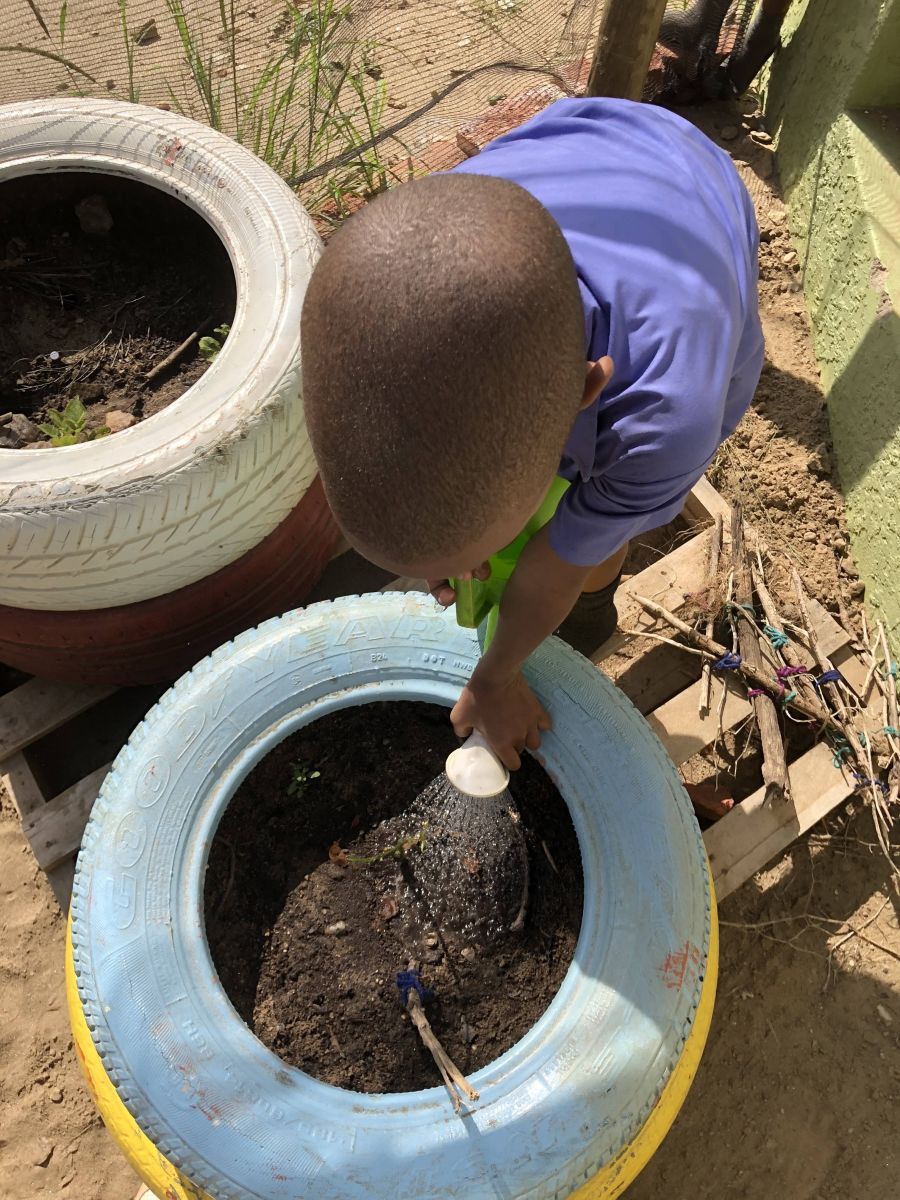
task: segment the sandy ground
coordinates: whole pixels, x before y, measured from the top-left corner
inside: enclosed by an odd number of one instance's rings
[[[900,1168],[900,930],[897,892],[888,890],[888,867],[876,847],[867,811],[858,804],[823,823],[723,905],[719,996],[707,1051],[684,1110],[652,1163],[627,1193],[629,1200],[739,1197],[754,1200],[893,1200]],[[92,1111],[78,1075],[62,1000],[64,924],[43,878],[34,865],[8,798],[0,797],[0,1193],[4,1200],[74,1196],[81,1200],[130,1200],[137,1183]],[[834,608],[852,612],[861,592],[847,550],[841,498],[832,474],[825,416],[809,342],[796,262],[784,232],[784,210],[773,190],[769,151],[745,132],[727,138],[757,201],[764,231],[761,301],[770,358],[753,409],[718,462],[716,481],[725,494],[743,501],[753,522],[766,527],[771,545],[802,564],[815,593]],[[706,111],[702,121],[713,133],[735,126],[735,114]]]

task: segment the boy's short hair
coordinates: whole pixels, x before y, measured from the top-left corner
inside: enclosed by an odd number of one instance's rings
[[[423,563],[462,550],[512,507],[520,505],[551,480],[581,400],[585,376],[584,320],[574,263],[562,233],[547,211],[521,187],[497,178],[461,174],[437,176],[397,187],[363,209],[337,232],[316,267],[306,295],[302,326],[303,382],[307,422],[326,492],[337,519],[353,542],[393,563]]]

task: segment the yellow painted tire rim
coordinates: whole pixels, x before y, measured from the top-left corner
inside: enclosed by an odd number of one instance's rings
[[[677,1116],[695,1076],[710,1028],[714,1004],[718,966],[718,931],[716,907],[713,897],[710,908],[710,930],[706,973],[693,1023],[681,1055],[647,1120],[634,1139],[595,1175],[573,1193],[574,1200],[610,1200],[621,1195],[655,1154]],[[208,1193],[197,1187],[164,1156],[143,1132],[126,1108],[104,1068],[87,1025],[77,988],[72,953],[70,921],[66,949],[66,987],[68,1007],[75,1045],[90,1093],[109,1131],[140,1178],[159,1200],[212,1200]]]

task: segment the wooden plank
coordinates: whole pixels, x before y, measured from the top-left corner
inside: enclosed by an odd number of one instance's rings
[[[683,514],[691,523],[698,524],[715,520],[716,515],[722,515],[724,520],[730,519],[731,505],[716,489],[704,475],[693,487],[685,503]]]
[[[682,606],[686,594],[700,590],[705,584],[712,529],[705,529],[621,584],[617,597],[627,611],[627,619],[620,617],[620,623],[632,628],[652,628],[656,623],[632,598],[632,593],[647,596],[671,611],[675,611]],[[618,634],[607,645],[614,654],[627,640],[628,634]]]
[[[87,710],[117,690],[112,686],[66,684],[37,679],[32,679],[0,697],[0,762]]]
[[[111,764],[105,764],[29,815],[23,822],[23,829],[39,865],[48,872],[79,848],[86,823],[92,807]]]
[[[699,681],[647,716],[647,720],[663,744],[676,766],[680,766],[715,741],[719,733],[719,697],[717,688],[710,712],[702,716],[698,710],[701,685]],[[721,726],[723,730],[733,729],[751,713],[750,705],[742,693],[742,685],[729,682]]]
[[[48,881],[63,914],[67,916],[70,905],[75,869],[75,856],[71,855],[47,873]]]
[[[790,843],[851,796],[853,787],[833,765],[831,748],[820,743],[788,767],[793,800],[776,806],[766,804],[764,787],[758,790],[705,832],[704,838],[712,869],[717,899],[721,901],[784,850]]]
[[[45,805],[45,798],[23,753],[16,753],[0,764],[0,782],[4,785],[12,800],[22,822],[34,811],[40,810]]]
[[[640,100],[649,65],[655,46],[667,0],[606,0],[601,20],[599,34],[587,85],[587,95]]]

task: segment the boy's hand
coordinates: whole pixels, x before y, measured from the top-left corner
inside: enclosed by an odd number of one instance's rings
[[[445,608],[453,604],[456,598],[455,591],[447,579],[428,579],[426,582],[430,593],[435,600]],[[485,581],[490,577],[491,571],[489,562],[484,562],[478,567],[463,573],[458,577],[462,580],[474,578],[480,581]]]
[[[525,681],[520,671],[500,679],[495,679],[478,668],[462,692],[459,700],[451,713],[451,720],[458,736],[466,737],[476,728],[484,735],[507,768],[516,770],[521,766],[520,754],[526,748],[533,750],[539,748],[541,732],[552,727],[551,719]]]

